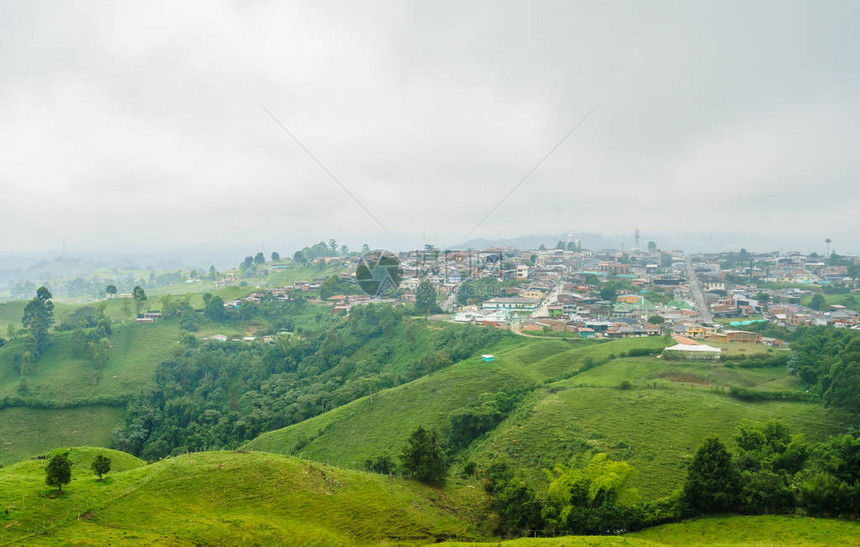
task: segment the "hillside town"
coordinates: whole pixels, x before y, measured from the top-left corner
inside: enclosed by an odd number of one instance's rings
[[[606,339],[662,335],[673,336],[678,344],[674,349],[699,358],[719,357],[719,350],[707,343],[746,342],[780,347],[783,341],[747,329],[752,324],[769,323],[791,329],[801,325],[825,325],[860,330],[860,289],[857,283],[860,257],[772,252],[766,253],[732,252],[686,255],[682,250],[661,250],[651,241],[644,250],[584,250],[577,241],[560,242],[552,249],[489,248],[481,250],[442,251],[429,245],[419,250],[397,253],[390,269],[397,280],[396,289],[382,294],[366,294],[355,275],[368,256],[317,257],[317,266],[341,268],[339,275],[296,281],[290,285],[261,289],[243,298],[224,302],[227,308],[239,308],[243,301],[259,302],[268,297],[284,300],[319,293],[320,300],[331,305],[331,314],[346,315],[354,307],[371,303],[414,304],[420,291],[432,289],[435,304],[434,319],[508,329],[524,335]],[[326,282],[334,283],[341,292],[329,295],[322,289]],[[229,273],[218,284],[229,285],[238,279]]]

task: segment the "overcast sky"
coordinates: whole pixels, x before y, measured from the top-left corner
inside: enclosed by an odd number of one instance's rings
[[[287,250],[331,236],[352,246],[403,248],[427,242],[445,246],[463,242],[476,223],[595,106],[593,114],[469,237],[492,238],[579,231],[614,233],[747,233],[795,248],[822,251],[825,236],[842,252],[860,251],[860,31],[860,2],[823,2],[439,2],[33,2],[0,2],[0,252],[59,249],[64,235],[71,250],[141,250],[231,246]],[[260,105],[270,110],[394,236],[390,236],[271,119]]]

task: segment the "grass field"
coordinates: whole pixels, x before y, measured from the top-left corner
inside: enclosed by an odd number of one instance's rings
[[[622,537],[650,540],[659,543],[675,545],[709,544],[734,545],[860,545],[860,523],[830,519],[821,519],[802,517],[765,515],[766,516],[731,516],[699,519],[664,525],[627,535]]]
[[[62,409],[7,408],[0,411],[0,465],[6,465],[37,454],[43,453],[56,447],[76,445],[108,446],[110,439],[110,431],[115,427],[123,425],[124,408],[98,405],[76,408]]]
[[[413,481],[331,467],[270,454],[218,452],[201,453],[164,460],[145,466],[130,456],[94,448],[72,449],[73,479],[60,496],[44,484],[44,460],[29,460],[0,470],[0,505],[10,510],[8,515],[0,514],[0,544],[97,544],[134,543],[188,545],[211,544],[293,544],[346,545],[374,543],[423,544],[446,539],[482,539],[480,526],[486,502],[481,490],[472,484],[450,484],[444,489],[431,488]],[[87,466],[96,453],[110,452],[116,471],[112,471],[104,482],[97,482]]]
[[[644,500],[669,494],[682,483],[687,462],[707,436],[715,433],[730,445],[736,426],[744,420],[763,422],[780,418],[812,442],[842,431],[842,417],[817,403],[774,401],[751,403],[728,397],[727,388],[734,386],[761,391],[798,391],[802,386],[782,368],[744,368],[697,361],[665,361],[656,357],[618,357],[635,348],[658,349],[667,343],[662,336],[648,339],[627,339],[603,343],[525,338],[505,342],[506,346],[487,350],[497,358],[492,364],[473,359],[402,386],[387,390],[287,428],[262,435],[247,445],[248,449],[287,453],[301,453],[306,457],[347,467],[360,467],[366,459],[385,454],[396,458],[410,432],[420,425],[444,432],[451,414],[480,398],[480,394],[529,387],[533,393],[498,427],[472,444],[460,457],[461,462],[472,460],[483,466],[498,458],[509,460],[537,485],[546,484],[543,470],[591,450],[605,451],[617,459],[626,459],[640,472],[635,482]]]
[[[475,400],[482,393],[538,385],[538,376],[514,363],[509,363],[504,355],[515,354],[532,344],[524,339],[504,342],[508,348],[496,353],[497,361],[490,365],[481,362],[480,357],[468,360],[401,386],[376,393],[290,427],[264,434],[247,445],[246,449],[288,454],[302,454],[308,458],[349,468],[362,466],[366,459],[381,455],[388,455],[395,458],[409,434],[420,425],[441,428],[446,424],[450,413]]]
[[[29,388],[27,393],[19,393],[20,376],[12,367],[12,357],[20,351],[21,340],[15,340],[0,349],[0,398],[20,399],[31,402],[30,406],[52,406],[59,407],[101,403],[120,404],[137,392],[151,379],[157,366],[168,356],[180,337],[178,321],[163,321],[156,324],[140,325],[129,325],[118,327],[110,338],[111,346],[108,359],[100,374],[89,359],[76,358],[71,355],[70,344],[72,333],[66,332],[52,337],[53,346],[32,365],[32,371],[27,380]]]

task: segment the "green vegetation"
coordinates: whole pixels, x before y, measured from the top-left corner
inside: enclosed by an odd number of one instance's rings
[[[118,542],[197,544],[274,544],[323,543],[327,545],[365,544],[382,541],[421,544],[448,539],[483,539],[480,526],[487,502],[479,490],[458,482],[443,489],[430,488],[412,480],[394,479],[370,473],[349,471],[276,455],[212,452],[168,459],[146,466],[126,454],[102,449],[71,449],[72,481],[55,499],[44,483],[45,460],[28,460],[0,470],[0,505],[9,509],[9,515],[0,514],[0,543],[90,544],[114,544]],[[111,458],[114,471],[101,482],[87,470],[99,454]]]
[[[60,446],[84,445],[99,446],[110,446],[110,430],[123,425],[124,408],[99,405],[90,405],[81,407],[62,409],[52,409],[17,407],[0,410],[0,465],[7,465]]]
[[[363,396],[443,369],[502,338],[502,332],[459,325],[429,326],[424,321],[408,319],[408,309],[383,306],[365,306],[354,309],[347,319],[333,324],[322,333],[280,338],[273,344],[228,343],[184,344],[156,370],[154,388],[140,394],[129,403],[126,428],[114,432],[114,446],[151,460],[173,454],[223,447],[233,448],[266,431],[297,423]],[[380,455],[376,453],[363,455],[357,462]]]
[[[659,526],[624,536],[624,539],[638,539],[673,545],[709,544],[732,545],[736,544],[755,545],[860,545],[860,523],[807,517],[766,515],[764,516],[726,516],[698,519]]]

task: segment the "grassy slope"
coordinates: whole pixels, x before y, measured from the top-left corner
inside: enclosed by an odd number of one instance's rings
[[[138,391],[152,376],[158,364],[165,359],[180,337],[178,321],[165,321],[152,325],[128,325],[117,328],[111,339],[109,358],[102,371],[101,379],[97,381],[97,371],[90,360],[72,357],[70,349],[71,333],[67,332],[52,337],[53,346],[32,366],[32,371],[28,380],[29,392],[21,397],[57,406],[64,406],[105,402],[119,402]],[[0,349],[0,397],[19,398],[18,386],[21,376],[14,371],[11,363],[13,355],[21,351],[19,339]]]
[[[124,402],[149,382],[156,368],[169,354],[180,334],[178,324],[174,321],[148,325],[128,325],[117,328],[111,339],[110,357],[99,376],[95,367],[89,360],[71,357],[69,347],[71,333],[63,333],[53,337],[53,346],[33,365],[31,374],[27,381],[30,390],[24,394],[18,392],[20,376],[12,367],[12,356],[20,351],[20,341],[15,341],[0,349],[0,400],[12,401],[15,406],[0,410],[0,465],[59,446],[80,444],[105,446],[110,442],[110,430],[123,424]]]
[[[644,539],[673,545],[708,544],[799,545],[860,545],[860,523],[827,519],[819,519],[802,517],[765,515],[767,516],[740,516],[705,518],[660,526],[624,536],[628,538]]]
[[[486,502],[479,488],[452,484],[442,491],[415,482],[360,472],[354,472],[270,454],[211,452],[169,459],[147,466],[128,465],[124,472],[112,472],[104,483],[95,482],[84,456],[73,470],[73,481],[56,500],[52,498],[53,491],[44,485],[44,461],[31,460],[0,470],[0,505],[11,508],[9,516],[0,515],[0,542],[45,544],[105,544],[123,542],[154,544],[285,544],[308,543],[331,545],[374,543],[384,540],[428,543],[440,538],[479,539],[479,517]],[[45,531],[44,535],[28,535],[28,530]]]
[[[450,414],[477,399],[480,393],[527,386],[538,387],[496,430],[473,443],[461,458],[484,465],[498,457],[507,458],[539,485],[546,479],[540,469],[567,462],[574,456],[593,449],[605,451],[617,458],[629,460],[640,472],[636,482],[645,500],[668,494],[682,481],[684,465],[708,434],[716,434],[729,443],[737,425],[744,419],[765,422],[778,417],[790,424],[794,432],[803,433],[809,441],[821,440],[827,434],[841,432],[840,417],[816,403],[774,402],[749,403],[730,398],[723,391],[730,385],[765,391],[800,390],[799,383],[782,368],[756,369],[731,368],[700,362],[666,362],[655,357],[620,358],[578,374],[588,358],[599,362],[635,347],[658,347],[666,342],[661,338],[620,340],[603,344],[522,338],[494,351],[496,363],[486,365],[475,358],[411,383],[360,400],[307,421],[262,436],[247,445],[249,449],[302,454],[309,458],[345,466],[361,466],[364,459],[383,454],[396,457],[410,433],[418,424],[444,430]],[[617,388],[625,380],[631,383],[629,390]]]
[[[409,433],[421,425],[443,430],[451,413],[477,400],[480,394],[537,386],[553,378],[566,377],[578,371],[588,357],[599,358],[640,345],[659,344],[658,340],[624,340],[607,344],[600,344],[526,338],[505,339],[497,348],[488,350],[496,356],[494,364],[483,363],[478,356],[410,383],[363,398],[319,416],[280,430],[264,434],[247,445],[249,449],[285,453],[301,452],[305,457],[346,466],[362,465],[365,459],[384,454],[396,456]]]
[[[6,465],[32,455],[41,453],[59,446],[82,445],[107,446],[110,441],[110,431],[115,427],[123,425],[124,408],[99,405],[78,408],[57,409],[7,408],[0,411],[0,465]]]
[[[526,349],[532,344],[510,338],[502,344],[509,349],[496,352],[498,361],[492,365],[483,364],[478,356],[404,385],[374,394],[287,428],[264,434],[247,445],[247,449],[281,453],[302,453],[305,457],[348,467],[361,466],[366,459],[380,455],[397,456],[401,443],[417,426],[422,425],[440,428],[446,422],[450,412],[466,405],[483,392],[491,392],[506,388],[513,389],[535,385],[537,381],[534,375],[514,364],[506,364],[504,355]]]
[[[567,536],[555,538],[517,539],[494,543],[451,543],[450,545],[476,546],[499,545],[506,547],[522,546],[548,547],[574,545],[724,545],[860,545],[860,523],[830,519],[768,515],[764,516],[734,516],[705,518],[664,525],[621,536]]]

